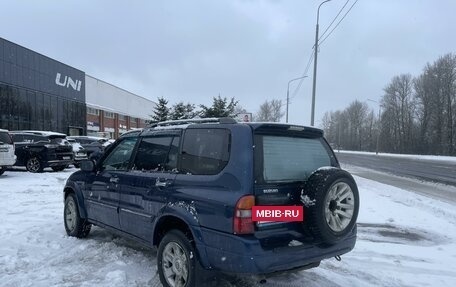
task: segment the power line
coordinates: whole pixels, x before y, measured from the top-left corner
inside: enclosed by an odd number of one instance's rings
[[[324,37],[325,34],[329,29],[341,13],[346,6],[350,0],[347,0],[345,3],[334,18],[325,30],[320,36],[319,40]]]
[[[310,67],[312,62],[313,62],[314,54],[312,51],[311,54],[309,58],[308,62],[304,71],[302,75],[302,77],[306,76]],[[305,79],[303,79],[305,78],[301,79],[293,92],[291,98],[290,96],[290,100],[294,98],[297,94],[302,85],[302,84]],[[313,52],[313,47],[312,50]]]
[[[338,26],[351,10],[357,2],[359,0],[355,0],[355,1],[344,15],[339,21],[336,25],[329,33],[319,44],[320,45],[327,39]],[[319,40],[322,38],[339,16],[350,0],[347,0],[345,3],[322,34],[319,39]],[[303,77],[307,74],[310,67],[313,61],[315,55],[313,51],[315,48],[315,44],[312,50],[312,51],[305,69],[302,75]],[[305,79],[304,78],[299,81],[299,83],[293,92],[289,100],[293,99],[296,96],[300,89]]]
[[[344,15],[336,25],[329,33],[324,39],[323,37],[323,39],[319,44],[319,46],[324,43],[324,42],[333,32],[339,25],[344,19],[354,6],[358,1],[359,0],[355,0],[355,1]]]

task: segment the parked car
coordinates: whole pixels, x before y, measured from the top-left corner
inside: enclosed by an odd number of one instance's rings
[[[103,144],[107,142],[109,140],[106,138],[90,136],[69,136],[68,139],[73,139],[80,144],[84,148],[86,152],[88,157],[90,158],[91,154],[95,152],[97,153],[102,152],[103,152],[104,148]]]
[[[42,172],[45,167],[50,167],[55,171],[63,171],[68,165],[73,163],[74,156],[71,144],[66,139],[66,134],[44,131],[12,131],[11,134],[16,148],[15,150],[17,158],[15,166],[25,166],[29,172]]]
[[[74,157],[73,165],[77,168],[81,167],[80,166],[80,162],[83,160],[87,160],[88,158],[86,150],[83,148],[81,144],[76,141],[76,140],[71,138],[67,138],[68,142],[72,145]]]
[[[0,176],[4,173],[7,168],[15,164],[16,160],[15,149],[12,139],[7,130],[1,129],[0,130]]]
[[[342,255],[353,249],[356,241],[356,222],[359,206],[359,197],[356,183],[349,173],[341,169],[334,153],[324,138],[322,130],[316,128],[273,123],[238,123],[229,117],[215,120],[190,120],[160,123],[141,132],[123,136],[115,142],[96,164],[91,161],[82,161],[81,170],[71,175],[64,186],[64,225],[68,236],[87,237],[93,224],[123,234],[148,245],[158,247],[157,258],[158,273],[163,286],[202,286],[195,281],[209,270],[240,274],[266,274],[317,267],[321,260]],[[278,208],[304,210],[302,220],[290,222],[265,220],[255,220],[251,210],[259,208]]]

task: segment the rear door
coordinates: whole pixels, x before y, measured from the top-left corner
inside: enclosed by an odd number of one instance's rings
[[[338,166],[337,161],[323,137],[322,133],[314,129],[306,130],[302,127],[285,126],[264,127],[255,131],[254,142],[255,140],[255,153],[254,157],[255,175],[255,192],[257,205],[277,205],[281,206],[294,205],[302,205],[301,198],[301,192],[308,177],[317,169],[324,166]],[[269,227],[272,225],[282,225],[285,223],[277,222],[260,222],[256,224],[261,230],[261,227]]]
[[[156,217],[167,202],[168,195],[173,191],[176,174],[178,148],[180,139],[180,131],[157,131],[142,137],[132,164],[132,169],[122,182],[119,208],[119,213],[120,223],[122,230],[145,240],[152,240],[152,224]]]

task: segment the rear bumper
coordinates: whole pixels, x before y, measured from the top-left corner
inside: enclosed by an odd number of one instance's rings
[[[84,160],[88,160],[88,157],[86,153],[75,153],[74,158],[74,162],[79,162]]]
[[[69,160],[56,160],[48,161],[44,164],[49,167],[61,166],[68,165],[73,163],[73,160],[71,159]]]
[[[67,152],[63,153],[49,153],[43,161],[44,166],[50,167],[61,166],[72,164],[74,160],[74,156],[73,152]]]
[[[306,243],[298,246],[289,246],[268,250],[264,250],[260,244],[259,240],[252,237],[243,237],[219,232],[207,229],[202,229],[201,233],[204,244],[196,244],[201,254],[205,254],[209,265],[205,267],[229,273],[246,274],[266,274],[286,271],[303,267],[310,264],[320,262],[321,260],[344,254],[350,251],[354,248],[356,241],[356,227],[353,232],[344,239],[331,246],[324,246]]]

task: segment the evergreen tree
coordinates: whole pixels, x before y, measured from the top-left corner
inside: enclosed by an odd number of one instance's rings
[[[190,119],[195,117],[195,113],[194,111],[195,107],[194,105],[189,103],[185,104],[183,102],[179,102],[173,106],[169,115],[169,118],[172,120],[186,119]]]
[[[169,101],[162,97],[158,98],[158,103],[155,110],[154,109],[154,113],[151,117],[153,122],[156,122],[165,121],[169,119],[169,114],[170,110],[167,106],[168,102]]]
[[[220,95],[218,97],[214,97],[213,99],[213,103],[211,107],[208,107],[204,105],[200,105],[201,109],[202,109],[200,113],[201,117],[204,118],[209,118],[216,117],[214,118],[225,117],[234,117],[236,116],[235,112],[235,108],[239,101],[235,101],[234,97],[228,102],[227,98],[221,98]]]

